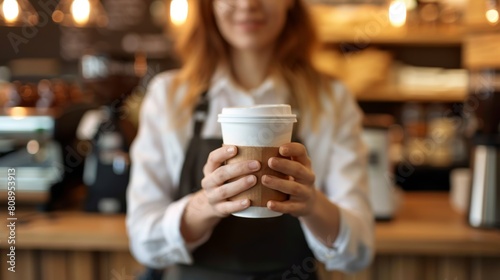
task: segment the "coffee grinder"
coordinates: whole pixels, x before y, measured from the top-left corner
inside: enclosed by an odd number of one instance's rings
[[[84,136],[90,143],[90,151],[85,160],[83,180],[87,188],[87,198],[85,204],[85,210],[93,212],[110,213],[126,212],[126,190],[129,180],[130,161],[128,153],[130,145],[135,135],[134,127],[126,121],[124,102],[138,85],[143,72],[143,64],[145,60],[137,57],[122,56],[99,53],[85,54],[81,60],[81,72],[84,89],[92,93],[96,102],[100,105],[100,109],[87,112],[83,117],[79,127],[79,134]]]
[[[471,226],[475,227],[500,228],[500,70],[478,70],[471,73],[471,88],[473,91],[468,100],[478,105],[474,113],[477,123],[477,127],[476,132],[472,139],[472,184],[468,219]]]

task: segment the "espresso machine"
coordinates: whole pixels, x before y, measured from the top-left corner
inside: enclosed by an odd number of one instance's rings
[[[60,147],[53,137],[54,127],[54,118],[51,114],[43,115],[37,114],[36,111],[23,107],[15,107],[5,109],[0,112],[0,174],[7,174],[9,170],[15,169],[16,179],[16,192],[21,194],[25,193],[48,194],[51,186],[61,180],[62,174],[65,167],[63,163],[63,159]],[[7,191],[7,176],[0,177],[0,191]]]
[[[127,112],[123,107],[126,100],[138,85],[142,74],[143,65],[138,65],[137,57],[122,56],[103,53],[90,53],[83,56],[81,60],[81,72],[84,89],[92,94],[96,103],[101,106],[97,109],[88,111],[82,118],[78,127],[77,134],[78,138],[83,141],[89,141],[91,149],[85,160],[83,175],[83,181],[87,188],[87,198],[85,204],[85,210],[93,212],[110,213],[122,213],[126,211],[126,189],[129,181],[130,161],[128,153],[130,145],[136,133],[135,128],[131,123],[127,122]],[[144,62],[143,58],[138,62]]]

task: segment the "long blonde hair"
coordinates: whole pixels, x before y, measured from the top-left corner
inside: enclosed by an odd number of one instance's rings
[[[292,104],[296,106],[301,115],[309,114],[314,127],[324,109],[321,94],[331,92],[328,76],[322,74],[313,66],[312,59],[314,53],[319,45],[314,26],[304,3],[300,0],[296,0],[293,6],[289,9],[285,25],[277,41],[273,64],[278,73],[282,76],[291,92]],[[213,0],[192,0],[190,4],[190,18],[186,27],[179,36],[176,46],[176,50],[182,59],[183,67],[174,79],[169,92],[175,94],[181,85],[187,85],[187,93],[177,108],[176,116],[179,121],[189,116],[187,112],[191,113],[201,93],[208,89],[213,75],[219,64],[229,65],[229,45],[222,36],[217,27],[213,11]],[[170,102],[176,97],[171,93]]]

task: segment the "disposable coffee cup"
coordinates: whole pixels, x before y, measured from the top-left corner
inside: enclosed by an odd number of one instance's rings
[[[218,115],[218,122],[221,123],[223,141],[224,145],[233,145],[238,147],[238,154],[234,157],[228,160],[226,164],[249,160],[258,160],[261,164],[261,169],[253,173],[257,179],[256,185],[250,189],[231,198],[228,200],[239,200],[247,198],[250,200],[251,206],[245,210],[232,214],[236,216],[250,218],[261,218],[276,217],[283,214],[272,211],[266,207],[268,200],[283,201],[288,200],[288,195],[278,191],[263,186],[260,178],[264,175],[269,175],[286,179],[287,176],[268,167],[268,161],[270,157],[282,157],[279,153],[279,147],[284,144],[291,142],[293,129],[293,124],[297,122],[296,115],[292,114],[290,105],[282,104],[277,105],[262,105],[250,107],[239,107],[223,108],[222,113]]]

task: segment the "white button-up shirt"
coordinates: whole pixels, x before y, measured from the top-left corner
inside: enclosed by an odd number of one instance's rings
[[[131,252],[140,263],[155,268],[164,268],[177,263],[190,264],[192,260],[191,252],[210,238],[211,232],[207,232],[203,238],[194,244],[185,243],[180,231],[180,223],[182,215],[190,196],[174,201],[179,184],[181,171],[187,146],[193,132],[193,119],[187,125],[180,127],[174,125],[175,121],[170,113],[175,109],[167,97],[167,92],[176,72],[166,72],[158,75],[151,81],[141,109],[139,132],[131,148],[132,166],[131,177],[127,195],[128,202],[127,227],[130,240]],[[361,122],[362,114],[353,98],[340,83],[332,83],[334,102],[324,102],[327,108],[321,117],[318,129],[314,130],[307,126],[302,126],[299,136],[305,145],[312,160],[312,168],[316,175],[316,186],[334,203],[340,207],[340,230],[336,239],[328,241],[330,246],[325,246],[305,225],[301,224],[308,244],[317,259],[325,264],[326,269],[331,270],[354,271],[363,268],[369,264],[373,256],[374,244],[373,216],[369,200],[367,181],[366,156],[365,149],[361,139]],[[221,138],[221,128],[217,118],[223,107],[244,106],[287,103],[289,95],[287,88],[272,78],[267,79],[262,85],[252,91],[244,91],[233,84],[229,76],[219,70],[214,76],[208,95],[210,102],[209,110],[202,133],[203,138]],[[186,90],[182,86],[174,96],[181,99]]]

